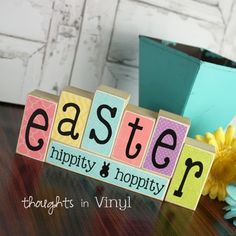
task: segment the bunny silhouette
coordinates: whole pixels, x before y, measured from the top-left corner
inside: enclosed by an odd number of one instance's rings
[[[100,172],[100,176],[104,178],[106,178],[109,174],[108,170],[109,172],[109,169],[110,163],[106,164],[105,160],[104,162],[104,166],[103,164],[102,168]]]

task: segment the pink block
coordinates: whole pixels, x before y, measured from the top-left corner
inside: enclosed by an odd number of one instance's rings
[[[56,111],[57,105],[57,96],[51,95],[37,90],[28,95],[26,103],[19,136],[18,141],[16,152],[20,154],[24,155],[37,160],[44,161],[46,155],[47,149],[50,139],[51,133]],[[44,94],[46,98],[43,98]]]
[[[119,130],[115,143],[113,150],[112,157],[113,158],[133,166],[140,167],[143,159],[145,155],[147,148],[155,123],[155,119],[137,114],[131,111],[125,111]],[[133,126],[135,123],[138,125],[138,129],[135,130],[132,141],[129,146],[129,140],[132,134]],[[127,148],[128,146],[128,154],[130,157],[127,156]],[[140,127],[142,127],[142,131],[141,129]]]

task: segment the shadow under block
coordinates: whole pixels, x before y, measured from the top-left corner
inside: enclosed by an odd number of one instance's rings
[[[144,161],[143,168],[169,177],[172,177],[177,162],[184,142],[186,138],[189,128],[190,124],[189,120],[183,117],[161,110],[160,109],[158,117],[153,133],[146,157]]]
[[[194,210],[196,209],[199,200],[204,186],[213,162],[215,154],[215,150],[213,146],[188,138],[187,138],[182,151],[174,174],[171,182],[166,196],[165,201]]]
[[[18,153],[40,161],[44,161],[46,155],[47,149],[50,139],[53,124],[56,112],[58,100],[58,96],[52,95],[42,91],[36,90],[28,94],[27,98],[23,116],[16,151]]]
[[[157,117],[157,113],[152,111],[135,106],[129,104],[125,110],[115,142],[112,153],[112,158],[125,163],[133,166],[140,167],[144,158],[151,136],[155,123]]]
[[[129,100],[130,95],[120,90],[112,88],[107,86],[102,85],[98,87],[95,93],[93,101],[88,120],[84,134],[81,147],[84,149],[101,155],[110,157],[120,122],[125,108]]]
[[[81,143],[84,131],[92,102],[93,94],[89,92],[77,88],[71,87],[67,87],[62,91],[59,102],[56,116],[54,124],[51,138],[58,141],[72,146],[79,147]]]
[[[140,38],[139,79],[139,105],[148,109],[156,110],[163,109],[187,117],[192,121],[189,136],[193,137],[197,134],[203,135],[207,132],[213,132],[219,127],[226,127],[236,113],[236,105],[235,107],[236,95],[235,91],[236,83],[236,63],[204,49],[189,46],[141,36]]]
[[[145,171],[140,169],[123,164],[114,160],[105,158],[95,154],[76,148],[51,140],[48,151],[47,155],[46,162],[59,167],[102,181],[112,184],[119,187],[151,197],[156,199],[163,200],[166,193],[169,182],[168,179]]]

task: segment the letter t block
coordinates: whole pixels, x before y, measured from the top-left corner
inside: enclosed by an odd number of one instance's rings
[[[56,112],[58,100],[58,96],[53,95],[39,90],[35,90],[29,94],[27,98],[20,130],[16,152],[29,157],[40,161],[44,161],[46,154],[50,138]]]
[[[117,160],[133,166],[140,167],[145,156],[147,149],[153,130],[157,117],[157,113],[152,111],[129,104],[125,110],[114,146],[113,148],[112,157]]]

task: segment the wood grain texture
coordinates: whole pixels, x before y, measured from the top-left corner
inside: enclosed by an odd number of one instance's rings
[[[1,188],[0,195],[0,235],[94,235],[98,236],[103,235],[209,235],[235,235],[236,231],[233,227],[230,221],[226,221],[222,218],[224,213],[222,209],[226,204],[215,201],[211,201],[208,197],[202,197],[196,211],[194,212],[174,205],[169,203],[151,200],[149,198],[88,178],[82,176],[68,171],[15,154],[15,149],[24,107],[15,106],[4,104],[0,104],[0,184]],[[75,205],[73,209],[55,208],[53,215],[48,215],[47,210],[40,208],[32,208],[24,209],[21,199],[30,195],[38,200],[42,199],[55,200],[56,196],[60,196],[61,199],[66,197],[74,200]],[[93,202],[94,196],[100,197],[105,196],[112,198],[124,198],[130,195],[132,209],[121,211],[115,208],[106,209],[104,208],[98,208],[95,204],[91,204],[89,208],[80,208],[80,199],[87,200]]]
[[[131,103],[138,104],[138,35],[142,34],[206,48],[214,51],[235,60],[235,19],[236,15],[235,6],[235,0],[120,0],[5,0],[0,2],[0,76],[8,79],[3,81],[0,88],[0,101],[9,102],[19,104],[25,104],[26,93],[38,88],[58,95],[65,85],[72,85],[94,92],[98,85],[104,82],[117,88],[123,88],[132,94]],[[14,94],[9,92],[14,89]]]

